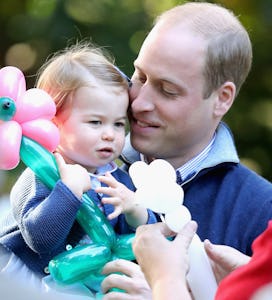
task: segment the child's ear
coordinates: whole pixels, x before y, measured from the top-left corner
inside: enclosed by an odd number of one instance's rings
[[[54,116],[54,119],[53,117],[52,121],[56,126],[57,127],[60,129],[62,127],[63,121],[61,117],[60,116],[59,114],[58,116]]]
[[[55,116],[52,120],[52,121],[58,128],[59,125],[58,118]]]
[[[214,105],[214,115],[217,117],[223,117],[228,111],[232,105],[235,98],[236,91],[236,87],[234,83],[229,81],[221,85],[217,91],[218,95]]]

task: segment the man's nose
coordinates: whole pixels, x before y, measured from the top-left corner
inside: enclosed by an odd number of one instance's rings
[[[152,90],[148,84],[147,83],[139,87],[135,87],[134,91],[132,86],[132,89],[131,87],[130,96],[131,109],[133,113],[135,113],[145,111],[152,111],[154,108],[154,101]]]

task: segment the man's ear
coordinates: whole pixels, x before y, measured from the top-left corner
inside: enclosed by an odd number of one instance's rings
[[[223,117],[228,111],[232,105],[235,98],[236,91],[236,87],[234,83],[229,81],[223,84],[218,88],[217,93],[217,98],[214,104],[214,115],[217,117]]]

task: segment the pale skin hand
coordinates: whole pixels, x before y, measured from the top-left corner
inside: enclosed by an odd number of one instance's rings
[[[140,226],[136,232],[136,237],[133,243],[133,250],[140,266],[148,282],[152,289],[153,300],[173,299],[184,299],[182,300],[192,299],[187,287],[186,276],[189,266],[188,249],[197,228],[197,224],[193,221],[191,221],[186,224],[180,233],[178,233],[173,241],[166,240],[166,236],[170,236],[172,233],[164,223],[159,223],[150,225]]]
[[[216,245],[212,244],[209,240],[204,240],[204,246],[205,250],[210,259],[213,270],[217,283],[218,283],[233,271],[238,268],[248,263],[251,257],[248,256],[229,246],[223,245]]]
[[[109,197],[101,199],[103,204],[112,204],[114,207],[114,212],[107,216],[110,220],[117,217],[122,213],[124,213],[126,218],[127,223],[131,226],[136,228],[140,225],[146,224],[148,218],[148,214],[146,209],[138,205],[135,201],[135,193],[130,190],[124,185],[116,180],[110,173],[106,173],[105,176],[98,177],[99,180],[109,186],[105,187],[100,187],[96,189],[96,193],[101,193],[109,195]]]
[[[108,263],[103,268],[102,273],[110,275],[105,278],[101,286],[103,292],[107,294],[102,298],[105,300],[154,300],[177,299],[190,300],[192,299],[188,290],[185,277],[189,266],[187,251],[193,237],[196,231],[197,226],[195,222],[190,221],[176,237],[172,242],[168,241],[165,236],[173,234],[164,223],[140,226],[136,232],[136,237],[132,247],[143,272],[138,265],[132,262],[124,260],[115,260]],[[123,289],[127,293],[121,293],[116,291],[107,293],[111,288],[116,288]],[[124,275],[116,274],[111,274],[119,271]],[[151,285],[146,282],[145,276]]]
[[[62,182],[67,186],[78,199],[81,199],[84,192],[85,192],[91,188],[91,182],[90,177],[86,169],[81,166],[77,164],[66,164],[62,156],[58,153],[54,153],[54,154],[59,171]]]
[[[135,263],[123,259],[119,259],[110,262],[105,265],[102,271],[102,274],[108,275],[103,281],[101,285],[102,292],[104,293],[103,300],[152,300],[152,293],[150,288],[139,266]],[[112,288],[116,288],[124,290],[126,293],[114,291],[108,292]],[[112,274],[116,272],[120,272],[123,274]]]

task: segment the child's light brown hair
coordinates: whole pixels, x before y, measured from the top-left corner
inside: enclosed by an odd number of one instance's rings
[[[41,89],[45,90],[53,99],[56,105],[57,111],[56,115],[61,112],[72,98],[70,96],[80,87],[93,85],[89,78],[101,81],[103,84],[128,89],[128,79],[114,64],[113,58],[103,49],[95,46],[89,42],[77,43],[62,50],[57,52],[39,69],[36,86]]]

